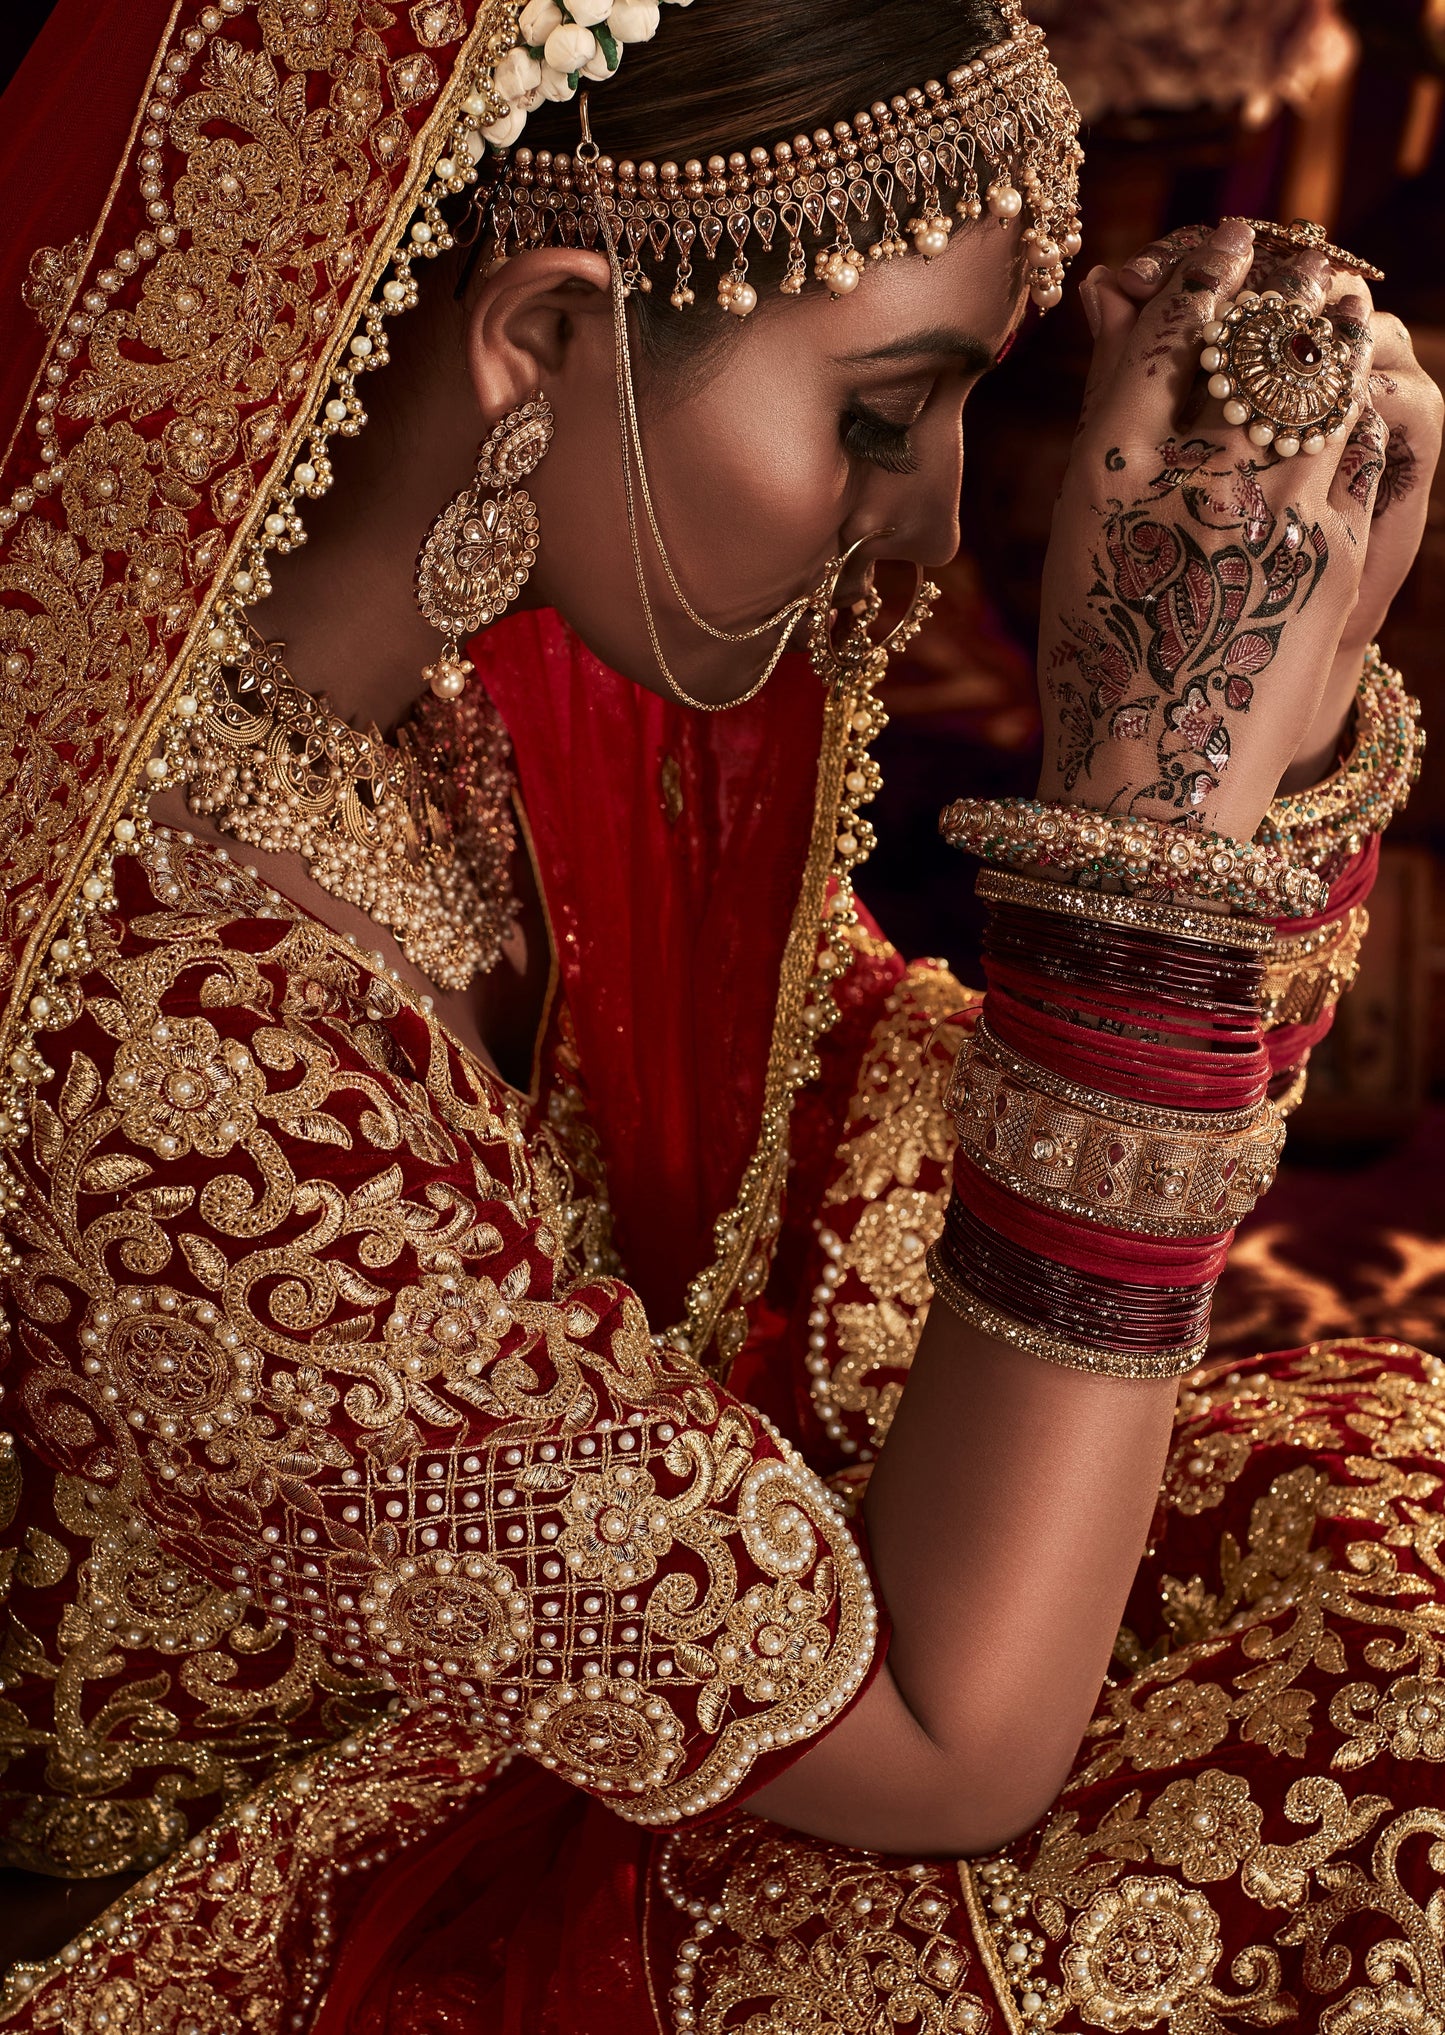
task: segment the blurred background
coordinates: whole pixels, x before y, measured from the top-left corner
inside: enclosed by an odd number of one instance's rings
[[[1445,0],[1029,0],[1085,118],[1084,249],[1073,273],[1120,262],[1171,226],[1235,215],[1312,219],[1388,273],[1376,299],[1409,322],[1424,366],[1445,384]],[[1445,485],[1438,477],[1425,549],[1391,619],[1384,647],[1421,699],[1435,739],[1409,809],[1388,834],[1361,976],[1312,1065],[1308,1099],[1294,1121],[1284,1175],[1237,1244],[1215,1314],[1217,1347],[1242,1354],[1355,1332],[1399,1337],[1445,1353]],[[940,845],[935,826],[940,806],[962,792],[1032,793],[1040,746],[1034,675],[1038,588],[1051,511],[1076,423],[1091,341],[1072,291],[1059,312],[1031,323],[1002,369],[985,383],[969,407],[963,553],[947,574],[940,620],[890,683],[878,849],[859,886],[890,935],[910,955],[943,954],[966,979],[979,980],[971,866]],[[48,15],[53,0],[0,0],[0,86]]]
[[[1122,261],[1168,227],[1230,215],[1312,219],[1388,273],[1375,300],[1406,319],[1425,368],[1445,385],[1445,0],[1029,0],[1085,118],[1084,249],[1073,272]],[[1392,1336],[1445,1351],[1445,484],[1438,475],[1424,550],[1391,618],[1383,649],[1421,699],[1434,744],[1407,812],[1388,833],[1361,976],[1312,1062],[1308,1098],[1294,1120],[1284,1175],[1237,1243],[1216,1310],[1216,1347],[1241,1354],[1349,1333]],[[971,869],[937,840],[937,810],[961,792],[1033,793],[1040,744],[1034,678],[1039,583],[1052,506],[1069,451],[1089,359],[1090,335],[1072,291],[1058,312],[1030,324],[1005,364],[970,401],[962,555],[946,575],[943,617],[887,689],[893,722],[883,739],[880,847],[859,885],[892,938],[909,954],[943,954],[966,979],[979,980]]]

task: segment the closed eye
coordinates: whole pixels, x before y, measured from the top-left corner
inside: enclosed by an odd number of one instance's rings
[[[910,474],[918,471],[918,461],[906,428],[879,416],[856,402],[843,416],[842,443],[849,454],[894,474]]]

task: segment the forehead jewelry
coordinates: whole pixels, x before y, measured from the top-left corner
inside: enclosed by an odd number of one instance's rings
[[[870,265],[915,252],[930,260],[946,252],[956,222],[992,216],[1005,225],[1021,217],[1033,301],[1045,311],[1060,300],[1066,265],[1080,249],[1078,114],[1049,59],[1042,31],[1026,21],[1017,0],[1002,0],[1009,36],[947,74],[829,126],[763,147],[684,162],[613,160],[585,139],[573,154],[515,148],[482,201],[498,255],[549,245],[605,245],[616,250],[626,293],[652,290],[654,274],[672,273],[671,303],[680,310],[694,303],[695,263],[715,266],[717,301],[734,316],[746,317],[759,301],[748,271],[750,251],[786,250],[782,294],[799,295],[809,278],[808,245],[814,249],[812,273],[836,298],[857,290]],[[865,254],[853,237],[867,223],[879,228]]]
[[[608,256],[613,300],[615,359],[621,438],[623,484],[634,572],[653,655],[667,687],[681,703],[699,711],[716,712],[739,706],[757,696],[774,672],[804,614],[818,596],[814,591],[795,598],[775,613],[747,629],[733,632],[719,628],[698,613],[680,584],[667,551],[646,472],[630,357],[627,295],[621,261],[608,218],[599,208],[599,232]],[[705,701],[688,692],[678,681],[665,656],[647,583],[636,504],[636,492],[641,494],[650,533],[674,598],[690,623],[714,641],[735,645],[752,641],[776,628],[782,631],[760,675],[743,694],[722,702]],[[583,168],[596,157],[585,94],[579,108],[583,132],[576,156]],[[846,559],[831,559],[824,579],[829,593],[836,584]]]

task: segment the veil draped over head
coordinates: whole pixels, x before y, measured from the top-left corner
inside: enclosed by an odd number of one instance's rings
[[[9,341],[0,368],[6,453],[0,487],[0,1065],[12,1067],[40,967],[145,772],[209,620],[310,436],[468,95],[482,88],[515,34],[515,6],[499,0],[61,0],[6,96],[0,138],[0,284]],[[832,842],[838,800],[816,771],[826,711],[817,679],[792,657],[754,703],[721,717],[687,713],[607,671],[549,614],[513,617],[472,649],[510,729],[626,1267],[660,1327],[676,1317],[759,1136],[788,938],[815,946],[822,882],[804,883],[811,840]]]

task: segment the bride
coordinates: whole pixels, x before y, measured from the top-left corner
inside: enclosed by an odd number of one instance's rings
[[[2,376],[12,426],[0,504],[4,903],[5,1698],[6,2029],[365,2035],[1274,2027],[1407,2035],[1445,2029],[1441,1362],[1395,1343],[1316,1345],[1225,1375],[1204,1363],[1211,1293],[1237,1222],[1268,1187],[1309,1056],[1354,968],[1381,831],[1407,795],[1419,742],[1413,703],[1372,646],[1415,551],[1429,475],[1442,406],[1359,259],[1301,222],[1188,229],[1081,285],[1096,352],[1043,585],[1045,770],[1037,801],[956,801],[944,832],[984,864],[986,991],[897,956],[856,900],[888,659],[927,618],[927,573],[955,551],[966,401],[1079,253],[1077,116],[1016,0],[527,0],[62,0],[6,101],[7,287],[25,296]],[[914,604],[890,602],[891,560],[917,569]]]

